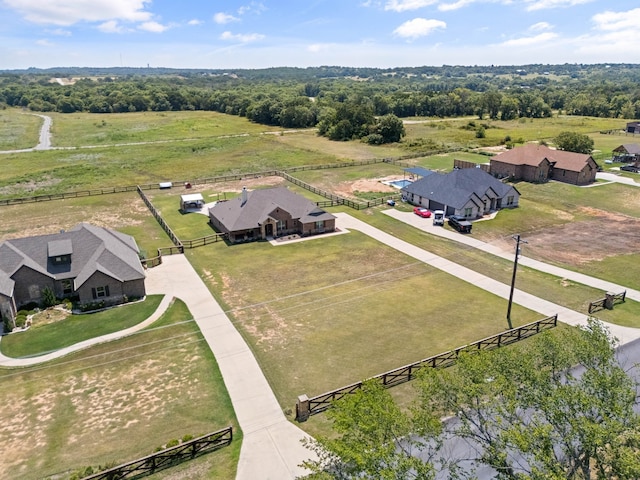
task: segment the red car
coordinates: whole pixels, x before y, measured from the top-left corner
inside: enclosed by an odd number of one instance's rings
[[[428,209],[421,207],[414,207],[413,212],[417,215],[424,218],[429,218],[431,217],[431,213]]]

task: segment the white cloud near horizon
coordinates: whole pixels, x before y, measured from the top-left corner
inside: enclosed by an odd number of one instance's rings
[[[234,34],[229,31],[224,31],[220,36],[221,40],[238,41],[244,43],[248,43],[260,40],[264,38],[264,35],[259,34],[255,33],[251,34]]]
[[[446,29],[446,23],[440,20],[420,18],[415,18],[402,24],[394,30],[394,34],[400,37],[411,39],[415,39],[424,36],[426,36],[439,29]]]
[[[558,37],[558,34],[551,32],[547,32],[536,35],[509,40],[503,42],[498,46],[511,47],[533,46],[541,44],[546,43]]]
[[[82,22],[106,22],[110,21],[145,22],[151,20],[152,14],[144,9],[151,0],[4,0],[5,5],[23,15],[26,20],[40,24],[49,24],[67,26]]]
[[[154,21],[148,21],[141,24],[140,24],[138,28],[142,30],[154,33],[161,33],[167,30],[170,27],[166,26]]]

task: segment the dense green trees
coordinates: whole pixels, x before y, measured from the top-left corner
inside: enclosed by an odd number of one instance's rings
[[[573,152],[587,154],[591,154],[594,146],[594,141],[588,135],[576,133],[576,132],[565,131],[558,134],[554,141],[558,149]]]
[[[474,478],[474,470],[484,465],[496,472],[495,478],[519,480],[532,479],[623,479],[640,478],[640,417],[634,411],[637,386],[616,359],[615,341],[600,323],[591,320],[586,328],[546,332],[531,340],[528,345],[463,355],[455,368],[424,371],[424,375],[416,381],[417,399],[410,408],[400,409],[389,394],[376,384],[368,384],[355,395],[337,403],[328,413],[337,435],[331,438],[320,437],[311,445],[319,454],[320,461],[308,464],[318,478],[433,478],[435,471],[446,471],[449,478]],[[454,447],[456,441],[473,448],[471,459]],[[454,419],[440,420],[453,415]]]
[[[209,110],[247,117],[254,122],[286,128],[318,127],[320,134],[339,140],[365,138],[372,143],[385,143],[398,134],[388,136],[376,130],[386,129],[375,120],[391,114],[399,118],[416,116],[429,117],[487,116],[493,120],[549,117],[553,111],[574,115],[626,118],[640,118],[640,66],[622,64],[611,66],[558,65],[554,66],[532,65],[517,69],[513,67],[424,67],[386,70],[339,67],[323,67],[304,69],[282,68],[231,72],[153,69],[69,69],[65,73],[32,71],[0,74],[0,105],[17,106],[39,111],[110,113],[146,111]],[[83,77],[73,85],[60,85],[51,78],[73,75]]]

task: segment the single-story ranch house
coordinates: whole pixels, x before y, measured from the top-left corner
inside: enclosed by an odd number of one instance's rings
[[[546,182],[550,180],[554,180],[577,185],[585,185],[595,181],[598,165],[590,155],[552,149],[546,146],[537,144],[527,144],[499,154],[490,159],[490,174],[499,177],[508,177],[513,180],[523,180],[529,182]]]
[[[6,240],[0,243],[0,316],[13,320],[21,306],[33,303],[42,303],[44,290],[50,288],[57,298],[77,298],[80,304],[99,302],[109,305],[120,303],[129,298],[143,297],[145,293],[145,273],[139,258],[139,250],[133,237],[108,229],[82,223],[70,230],[54,234]]]
[[[273,188],[248,191],[244,187],[240,196],[234,199],[227,201],[218,202],[209,209],[210,223],[217,231],[228,234],[231,243],[263,239],[294,234],[305,236],[335,231],[335,216],[321,209],[313,202],[283,187]]]
[[[517,189],[510,185],[506,184],[479,168],[470,168],[466,169],[457,169],[447,174],[435,173],[422,178],[408,185],[402,189],[403,197],[412,204],[422,206],[432,210],[444,210],[446,216],[459,215],[469,218],[475,218],[480,217],[487,213],[503,208],[513,208],[518,206],[520,194]]]

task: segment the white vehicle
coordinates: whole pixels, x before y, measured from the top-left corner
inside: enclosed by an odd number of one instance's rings
[[[433,212],[433,225],[437,225],[442,226],[444,225],[445,217],[445,212],[442,210],[436,210],[434,211]]]

